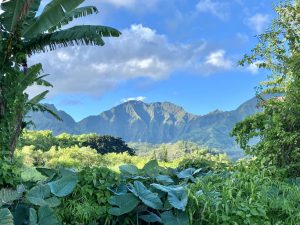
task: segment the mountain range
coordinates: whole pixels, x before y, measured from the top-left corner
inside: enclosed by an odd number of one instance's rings
[[[219,149],[226,152],[230,155],[241,153],[234,140],[229,134],[236,123],[242,120],[246,117],[259,111],[256,98],[253,98],[244,103],[235,110],[225,112],[218,110],[212,112],[205,115],[194,115],[185,111],[182,107],[176,105],[169,102],[146,103],[141,101],[129,101],[112,108],[97,115],[87,117],[77,123],[70,115],[63,111],[59,110],[53,105],[47,105],[51,110],[55,112],[61,117],[62,121],[57,121],[50,113],[34,112],[29,114],[27,119],[34,122],[36,130],[52,130],[55,135],[63,133],[77,134],[88,133],[106,134],[123,138],[126,142],[145,142],[155,144],[174,142],[180,140],[188,140],[207,147]]]

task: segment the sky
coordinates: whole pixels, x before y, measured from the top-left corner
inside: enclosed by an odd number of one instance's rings
[[[105,38],[105,47],[84,46],[65,48],[52,52],[37,54],[30,58],[29,64],[42,62],[45,74],[50,74],[47,79],[55,86],[51,90],[45,102],[53,104],[59,109],[67,112],[78,121],[89,115],[96,115],[128,100],[139,100],[147,103],[168,101],[181,106],[187,111],[194,114],[202,115],[218,109],[223,111],[232,110],[255,95],[255,87],[266,78],[266,71],[261,71],[254,65],[239,67],[237,62],[257,44],[256,35],[262,33],[270,24],[275,15],[273,11],[274,1],[270,0],[101,0],[86,0],[84,5],[95,5],[99,10],[98,14],[76,20],[72,25],[81,24],[106,25],[116,28],[122,32],[121,38]],[[41,91],[36,87],[32,87],[28,91],[32,95]]]

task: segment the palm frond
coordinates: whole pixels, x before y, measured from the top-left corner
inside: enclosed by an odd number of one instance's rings
[[[33,105],[37,104],[44,99],[45,99],[45,96],[50,92],[47,90],[37,95],[28,101],[28,104],[32,104]]]
[[[22,15],[27,13],[22,11],[26,10],[24,8],[26,3],[30,3],[29,2],[28,0],[11,0],[9,1],[5,1],[1,3],[1,7],[4,12],[1,15],[1,22],[4,27],[9,31],[12,31],[16,25],[20,20]]]
[[[41,3],[42,0],[31,0],[31,3],[28,9],[28,12],[25,18],[24,19],[22,26],[23,29],[25,29],[27,28],[36,21],[37,18],[36,17],[38,11],[40,7]]]
[[[57,24],[49,29],[49,32],[53,32],[57,31],[57,30],[73,21],[75,19],[87,16],[88,15],[95,14],[93,13],[98,13],[98,9],[96,7],[92,6],[87,6],[85,7],[77,8],[73,10],[70,12],[66,13],[65,18]]]
[[[38,77],[34,80],[35,84],[46,87],[53,87],[53,85],[49,82],[43,79],[45,77],[49,76],[49,74],[45,74],[47,75],[43,75]]]
[[[20,73],[19,77],[18,75],[20,88],[22,88],[22,92],[23,91],[29,86],[33,85],[35,82],[37,78],[40,74],[42,70],[42,65],[40,64],[36,64],[30,67],[29,67],[26,73]]]
[[[77,45],[94,45],[103,46],[104,44],[103,37],[117,37],[121,35],[119,31],[113,28],[104,26],[86,25],[82,25],[80,26],[76,26],[68,29],[55,32],[54,33],[44,34],[41,35],[36,38],[31,39],[27,42],[25,42],[24,46],[24,50],[30,55],[37,52],[45,51],[49,50],[51,51],[57,48],[61,47],[65,47]]]
[[[32,104],[31,102],[27,102],[26,105],[28,111],[36,111],[47,112],[57,119],[57,120],[62,121],[62,119],[53,111],[47,107],[43,104],[38,103],[36,104]]]
[[[27,28],[23,30],[23,35],[26,37],[35,37],[36,35],[44,33],[60,22],[65,19],[66,13],[67,13],[73,10],[81,4],[85,0],[52,0],[51,2],[46,5],[40,16],[36,18],[35,22],[30,26]]]

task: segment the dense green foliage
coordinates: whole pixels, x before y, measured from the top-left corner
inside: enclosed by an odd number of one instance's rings
[[[48,178],[32,185],[31,183],[19,185],[14,189],[2,188],[0,191],[0,224],[7,225],[31,224],[40,225],[60,225],[59,219],[55,214],[53,209],[61,204],[61,198],[65,197],[71,193],[77,184],[77,175],[73,171],[64,169],[56,170],[52,170],[41,168],[38,170]]]
[[[95,134],[73,135],[68,134],[64,133],[54,137],[51,131],[31,131],[27,130],[22,133],[21,139],[19,143],[19,148],[26,146],[35,146],[36,149],[43,151],[49,151],[52,147],[61,148],[66,148],[75,146],[84,147],[89,147],[96,150],[99,154],[113,153],[111,152],[117,153],[121,153],[126,152],[132,155],[134,154],[134,150],[127,145],[122,139],[107,135],[101,136]]]
[[[272,72],[267,81],[261,83],[258,93],[261,99],[262,112],[248,118],[244,121],[237,124],[233,131],[233,134],[240,145],[247,153],[256,156],[260,160],[265,162],[287,170],[290,176],[298,176],[300,169],[300,128],[299,124],[300,118],[300,101],[299,46],[299,35],[298,31],[299,23],[300,6],[299,1],[287,1],[280,4],[276,10],[278,17],[268,31],[260,36],[260,42],[253,51],[252,55],[246,56],[241,63],[254,63],[259,60],[259,67],[267,69]],[[253,138],[259,138],[258,142],[253,144]]]
[[[181,142],[157,146],[146,151],[144,145],[139,155],[131,155],[131,149],[120,139],[107,136],[87,135],[73,135],[65,134],[55,137],[49,131],[35,132],[25,132],[15,155],[14,161],[0,160],[0,225],[19,225],[23,224],[38,225],[159,225],[296,225],[300,224],[300,180],[299,176],[300,154],[300,111],[299,40],[297,32],[300,9],[300,1],[291,2],[287,1],[277,8],[279,19],[275,20],[270,31],[261,36],[261,43],[254,50],[252,56],[246,56],[244,62],[251,63],[263,59],[259,66],[271,70],[270,80],[262,84],[261,94],[263,111],[236,125],[233,133],[239,143],[248,153],[257,157],[244,159],[234,163],[230,162],[225,155],[204,149],[190,142]],[[11,4],[17,1],[11,0]]]

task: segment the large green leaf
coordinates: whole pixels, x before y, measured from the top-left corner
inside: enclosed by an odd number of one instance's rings
[[[110,27],[90,25],[83,25],[79,26],[75,26],[71,28],[63,30],[58,31],[53,33],[42,34],[38,36],[24,42],[24,50],[30,55],[37,52],[50,50],[50,51],[54,50],[58,47],[65,47],[77,45],[96,45],[100,46],[104,45],[104,41],[103,41],[102,37],[117,37],[121,35],[119,31],[115,29]]]
[[[0,207],[4,205],[5,204],[9,204],[14,201],[18,199],[22,196],[22,192],[14,191],[16,190],[6,189],[1,189],[0,192]]]
[[[29,225],[38,225],[37,222],[37,213],[35,209],[34,208],[30,208],[29,217]]]
[[[184,211],[187,205],[188,201],[188,195],[184,187],[180,186],[166,186],[158,184],[151,184],[151,186],[161,191],[168,193],[168,199],[169,203],[175,208]]]
[[[140,172],[138,168],[134,165],[128,164],[124,165],[121,165],[119,168],[119,169],[122,174],[129,175],[138,175]]]
[[[41,34],[47,31],[60,22],[66,17],[66,13],[71,11],[73,10],[81,4],[85,0],[52,0],[51,2],[47,4],[41,14],[34,22],[34,23],[23,32],[24,36],[31,37],[33,37],[39,34]]]
[[[14,30],[16,25],[19,23],[22,18],[22,14],[24,17],[27,13],[27,11],[25,7],[25,3],[29,4],[29,0],[9,0],[11,1],[6,1],[2,3],[1,2],[1,7],[4,12],[1,16],[1,21],[4,26],[8,31],[12,31]]]
[[[73,172],[68,170],[61,170],[62,177],[60,179],[53,181],[49,183],[48,184],[52,193],[56,196],[59,197],[64,197],[70,194],[76,186],[77,184],[77,178],[76,173]]]
[[[5,209],[0,209],[0,225],[14,225],[13,218],[13,217],[11,213],[8,209],[4,208]]]
[[[177,214],[175,215],[170,211],[166,211],[161,214],[161,218],[164,225],[188,225],[189,223],[188,217],[186,213],[184,212],[177,212]]]
[[[162,223],[162,221],[160,217],[154,213],[150,212],[148,212],[150,213],[146,215],[142,215],[138,217],[146,222],[151,223],[155,223],[157,222]]]
[[[65,14],[65,18],[63,19],[57,24],[49,29],[50,32],[53,32],[70,23],[74,19],[82,17],[96,13],[98,13],[98,9],[96,7],[92,6],[87,6],[83,7],[77,8]]]
[[[157,160],[152,160],[148,162],[144,165],[143,170],[147,175],[151,177],[155,177],[159,174],[160,168],[158,164]]]
[[[139,197],[142,202],[146,205],[154,209],[162,209],[163,207],[163,205],[157,193],[154,193],[149,190],[139,181],[134,181],[134,185],[130,184],[130,188],[129,189],[135,196]]]
[[[47,205],[51,207],[55,207],[59,205],[60,204],[60,200],[58,198],[54,197],[50,197],[51,193],[50,187],[47,185],[39,185],[32,188],[32,189],[27,192],[26,197],[28,201],[34,205],[42,206]]]
[[[171,177],[167,175],[159,175],[154,178],[158,181],[157,182],[163,183],[161,184],[167,185],[175,182],[171,179]]]
[[[123,194],[110,197],[111,198],[107,201],[113,206],[117,206],[117,207],[110,208],[108,212],[113,215],[118,216],[128,213],[135,209],[140,202],[140,201],[137,197],[130,193],[125,193],[127,194]]]
[[[29,205],[22,204],[18,204],[16,208],[14,210],[12,214],[13,214],[14,220],[14,225],[20,225],[27,224],[29,218],[30,210],[28,206]]]
[[[48,206],[43,206],[39,208],[38,213],[38,225],[60,225],[60,224],[56,216],[55,215],[54,211]]]
[[[184,211],[187,205],[188,201],[188,195],[186,191],[183,187],[178,187],[173,189],[168,192],[168,200],[173,207],[180,210]]]

